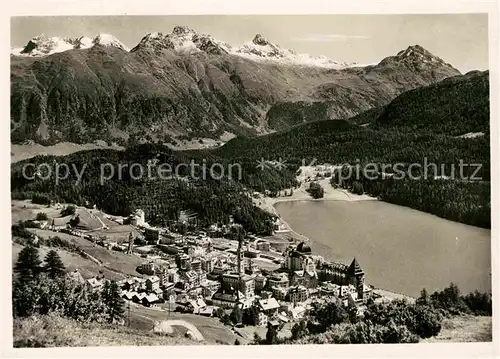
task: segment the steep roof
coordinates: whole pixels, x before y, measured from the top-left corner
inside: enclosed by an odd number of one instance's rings
[[[364,274],[364,272],[357,261],[355,257],[347,270],[347,273],[354,276],[360,275]]]

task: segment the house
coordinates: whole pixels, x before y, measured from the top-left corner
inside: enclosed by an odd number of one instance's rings
[[[143,210],[139,209],[137,209],[128,217],[128,221],[131,225],[136,226],[144,226],[145,224],[145,214]]]
[[[254,278],[250,276],[245,274],[241,275],[237,273],[224,273],[222,276],[222,286],[225,290],[229,291],[233,291],[238,290],[243,294],[243,297],[250,299],[254,297],[255,287],[255,283]]]
[[[254,318],[255,324],[257,326],[263,327],[267,326],[268,322],[268,317],[265,313],[261,312],[256,312],[256,314]]]
[[[137,303],[141,303],[143,298],[144,298],[148,295],[145,293],[135,293],[132,298],[133,302]]]
[[[138,294],[137,292],[124,292],[122,296],[122,298],[126,299],[127,300],[133,300],[134,296]]]
[[[171,295],[174,295],[175,297],[175,284],[170,282],[168,282],[163,285],[163,298],[166,300],[168,300]]]
[[[279,313],[277,314],[277,318],[280,322],[284,323],[288,323],[290,319],[284,314],[286,313]]]
[[[257,291],[261,291],[263,290],[265,286],[267,281],[266,277],[260,274],[261,275],[257,275],[254,280],[255,280],[255,290]]]
[[[265,313],[268,317],[272,317],[277,313],[280,306],[276,299],[274,298],[269,298],[265,299],[262,299],[257,301],[257,303],[259,311]]]
[[[189,311],[195,314],[199,314],[201,312],[199,311],[203,309],[206,307],[206,303],[200,298],[199,298],[192,300],[188,301],[188,307]]]
[[[150,275],[154,275],[155,273],[156,267],[156,263],[153,261],[149,261],[151,262],[146,262],[140,265],[139,270],[142,273]]]
[[[145,278],[137,278],[137,282],[138,290],[144,290],[148,287],[146,287],[146,283],[147,279]]]
[[[212,258],[207,258],[201,257],[200,260],[202,269],[208,273],[212,272],[214,267],[215,260]]]
[[[289,280],[286,274],[284,273],[277,273],[267,278],[267,284],[270,288],[277,287],[285,288],[289,286]]]
[[[199,276],[197,272],[193,271],[189,271],[185,272],[182,272],[180,276],[180,281],[184,282],[184,285],[186,289],[197,287],[200,285]]]
[[[148,244],[155,244],[155,245],[159,244],[160,238],[160,230],[157,228],[146,228],[145,231],[145,239],[147,240]]]
[[[160,288],[157,289],[152,291],[152,293],[156,294],[159,298],[163,298],[164,297],[163,290]]]
[[[258,240],[260,241],[256,242],[256,249],[262,251],[270,251],[270,242],[265,240]]]
[[[300,285],[296,286],[290,287],[288,294],[288,298],[290,302],[295,303],[299,302],[303,302],[307,300],[309,295],[308,290],[306,287]]]
[[[103,288],[104,284],[104,278],[94,277],[87,280],[87,285],[93,290],[100,290]]]
[[[222,293],[224,292],[219,291],[212,296],[212,301],[213,305],[216,305],[223,308],[234,308],[234,306],[238,303],[238,299],[236,295],[234,294]]]
[[[144,306],[150,307],[154,307],[158,303],[159,299],[157,295],[153,293],[151,294],[149,294],[143,297],[141,301]]]
[[[288,292],[287,288],[279,287],[272,287],[271,291],[272,291],[274,297],[278,300],[285,300],[286,296]]]
[[[167,271],[167,278],[168,282],[175,283],[179,282],[179,275],[177,271],[177,268],[169,268]]]
[[[291,317],[294,319],[299,319],[303,318],[306,310],[307,309],[303,306],[295,306],[289,310],[290,312]]]
[[[134,277],[129,279],[128,279],[123,283],[122,288],[123,289],[129,291],[135,291],[139,289],[139,285],[138,278]]]
[[[202,293],[203,297],[210,298],[218,291],[221,286],[220,282],[211,280],[206,280],[202,282],[201,281]]]
[[[318,283],[318,276],[316,271],[314,270],[310,271],[306,270],[297,270],[292,273],[291,283],[294,285],[301,285],[309,288],[313,288],[317,287]]]
[[[145,284],[146,282],[146,289],[153,292],[159,289],[160,285],[160,280],[158,276],[151,276],[147,278]]]
[[[319,295],[322,296],[331,296],[340,297],[341,292],[340,290],[340,286],[336,284],[325,282],[325,284],[324,282],[320,288],[319,286]]]
[[[212,317],[215,309],[217,308],[212,306],[211,306],[207,306],[199,310],[199,315],[210,317]]]
[[[278,320],[269,320],[268,322],[268,326],[273,326],[271,327],[277,328],[281,325],[280,324]]]
[[[201,271],[202,267],[202,264],[200,260],[193,260],[191,263],[191,270],[196,271]]]

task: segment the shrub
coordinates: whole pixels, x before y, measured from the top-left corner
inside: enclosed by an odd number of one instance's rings
[[[74,205],[70,205],[66,207],[61,211],[61,215],[64,217],[71,215],[74,215],[76,212],[76,207]]]
[[[48,218],[47,214],[43,212],[39,212],[38,214],[37,212],[36,219],[38,221],[44,221],[48,220]]]
[[[319,183],[315,182],[311,182],[307,191],[312,197],[316,199],[323,198],[324,194],[324,190],[322,186]]]

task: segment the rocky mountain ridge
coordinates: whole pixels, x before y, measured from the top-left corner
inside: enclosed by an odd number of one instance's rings
[[[88,39],[64,40],[73,48],[46,56],[11,56],[11,140],[18,143],[30,140],[44,144],[51,144],[63,141],[86,143],[96,140],[124,142],[142,138],[148,141],[172,142],[176,139],[205,137],[217,139],[223,134],[252,135],[281,130],[300,123],[328,119],[345,119],[375,107],[386,104],[403,92],[433,83],[461,72],[419,46],[411,46],[394,56],[389,56],[376,65],[357,67],[334,63],[330,66],[306,66],[289,61],[292,56],[300,56],[289,50],[285,50],[258,35],[248,44],[236,49],[208,35],[201,35],[186,27],[175,27],[171,34],[152,33],[145,36],[135,47],[128,51],[113,36],[102,36],[94,39],[90,48]],[[44,53],[43,46],[34,47],[38,51]]]

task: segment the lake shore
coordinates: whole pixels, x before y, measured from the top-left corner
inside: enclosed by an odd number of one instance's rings
[[[293,237],[295,241],[311,241],[308,237],[295,231],[290,224],[283,219],[276,208],[276,204],[284,202],[299,201],[344,201],[351,202],[356,201],[377,200],[377,198],[366,195],[359,195],[351,193],[344,189],[338,188],[334,188],[330,183],[330,178],[324,178],[314,181],[318,183],[324,188],[324,194],[323,198],[313,199],[307,191],[310,182],[306,182],[306,178],[311,175],[311,169],[308,167],[302,167],[301,174],[296,178],[301,182],[301,186],[293,191],[292,196],[286,196],[270,197],[262,195],[258,198],[253,199],[254,203],[260,208],[279,217],[282,224],[287,232]]]
[[[282,196],[274,197],[262,196],[257,199],[254,199],[254,203],[260,208],[274,214],[279,215],[275,207],[276,204],[281,202],[298,201],[347,201],[349,202],[356,201],[377,200],[378,199],[365,194],[361,195],[353,194],[344,189],[338,188],[334,188],[330,183],[330,178],[325,178],[314,181],[318,183],[324,188],[324,194],[323,198],[313,199],[306,189],[308,188],[309,182],[302,181],[301,187],[293,190],[293,194],[290,196]]]

